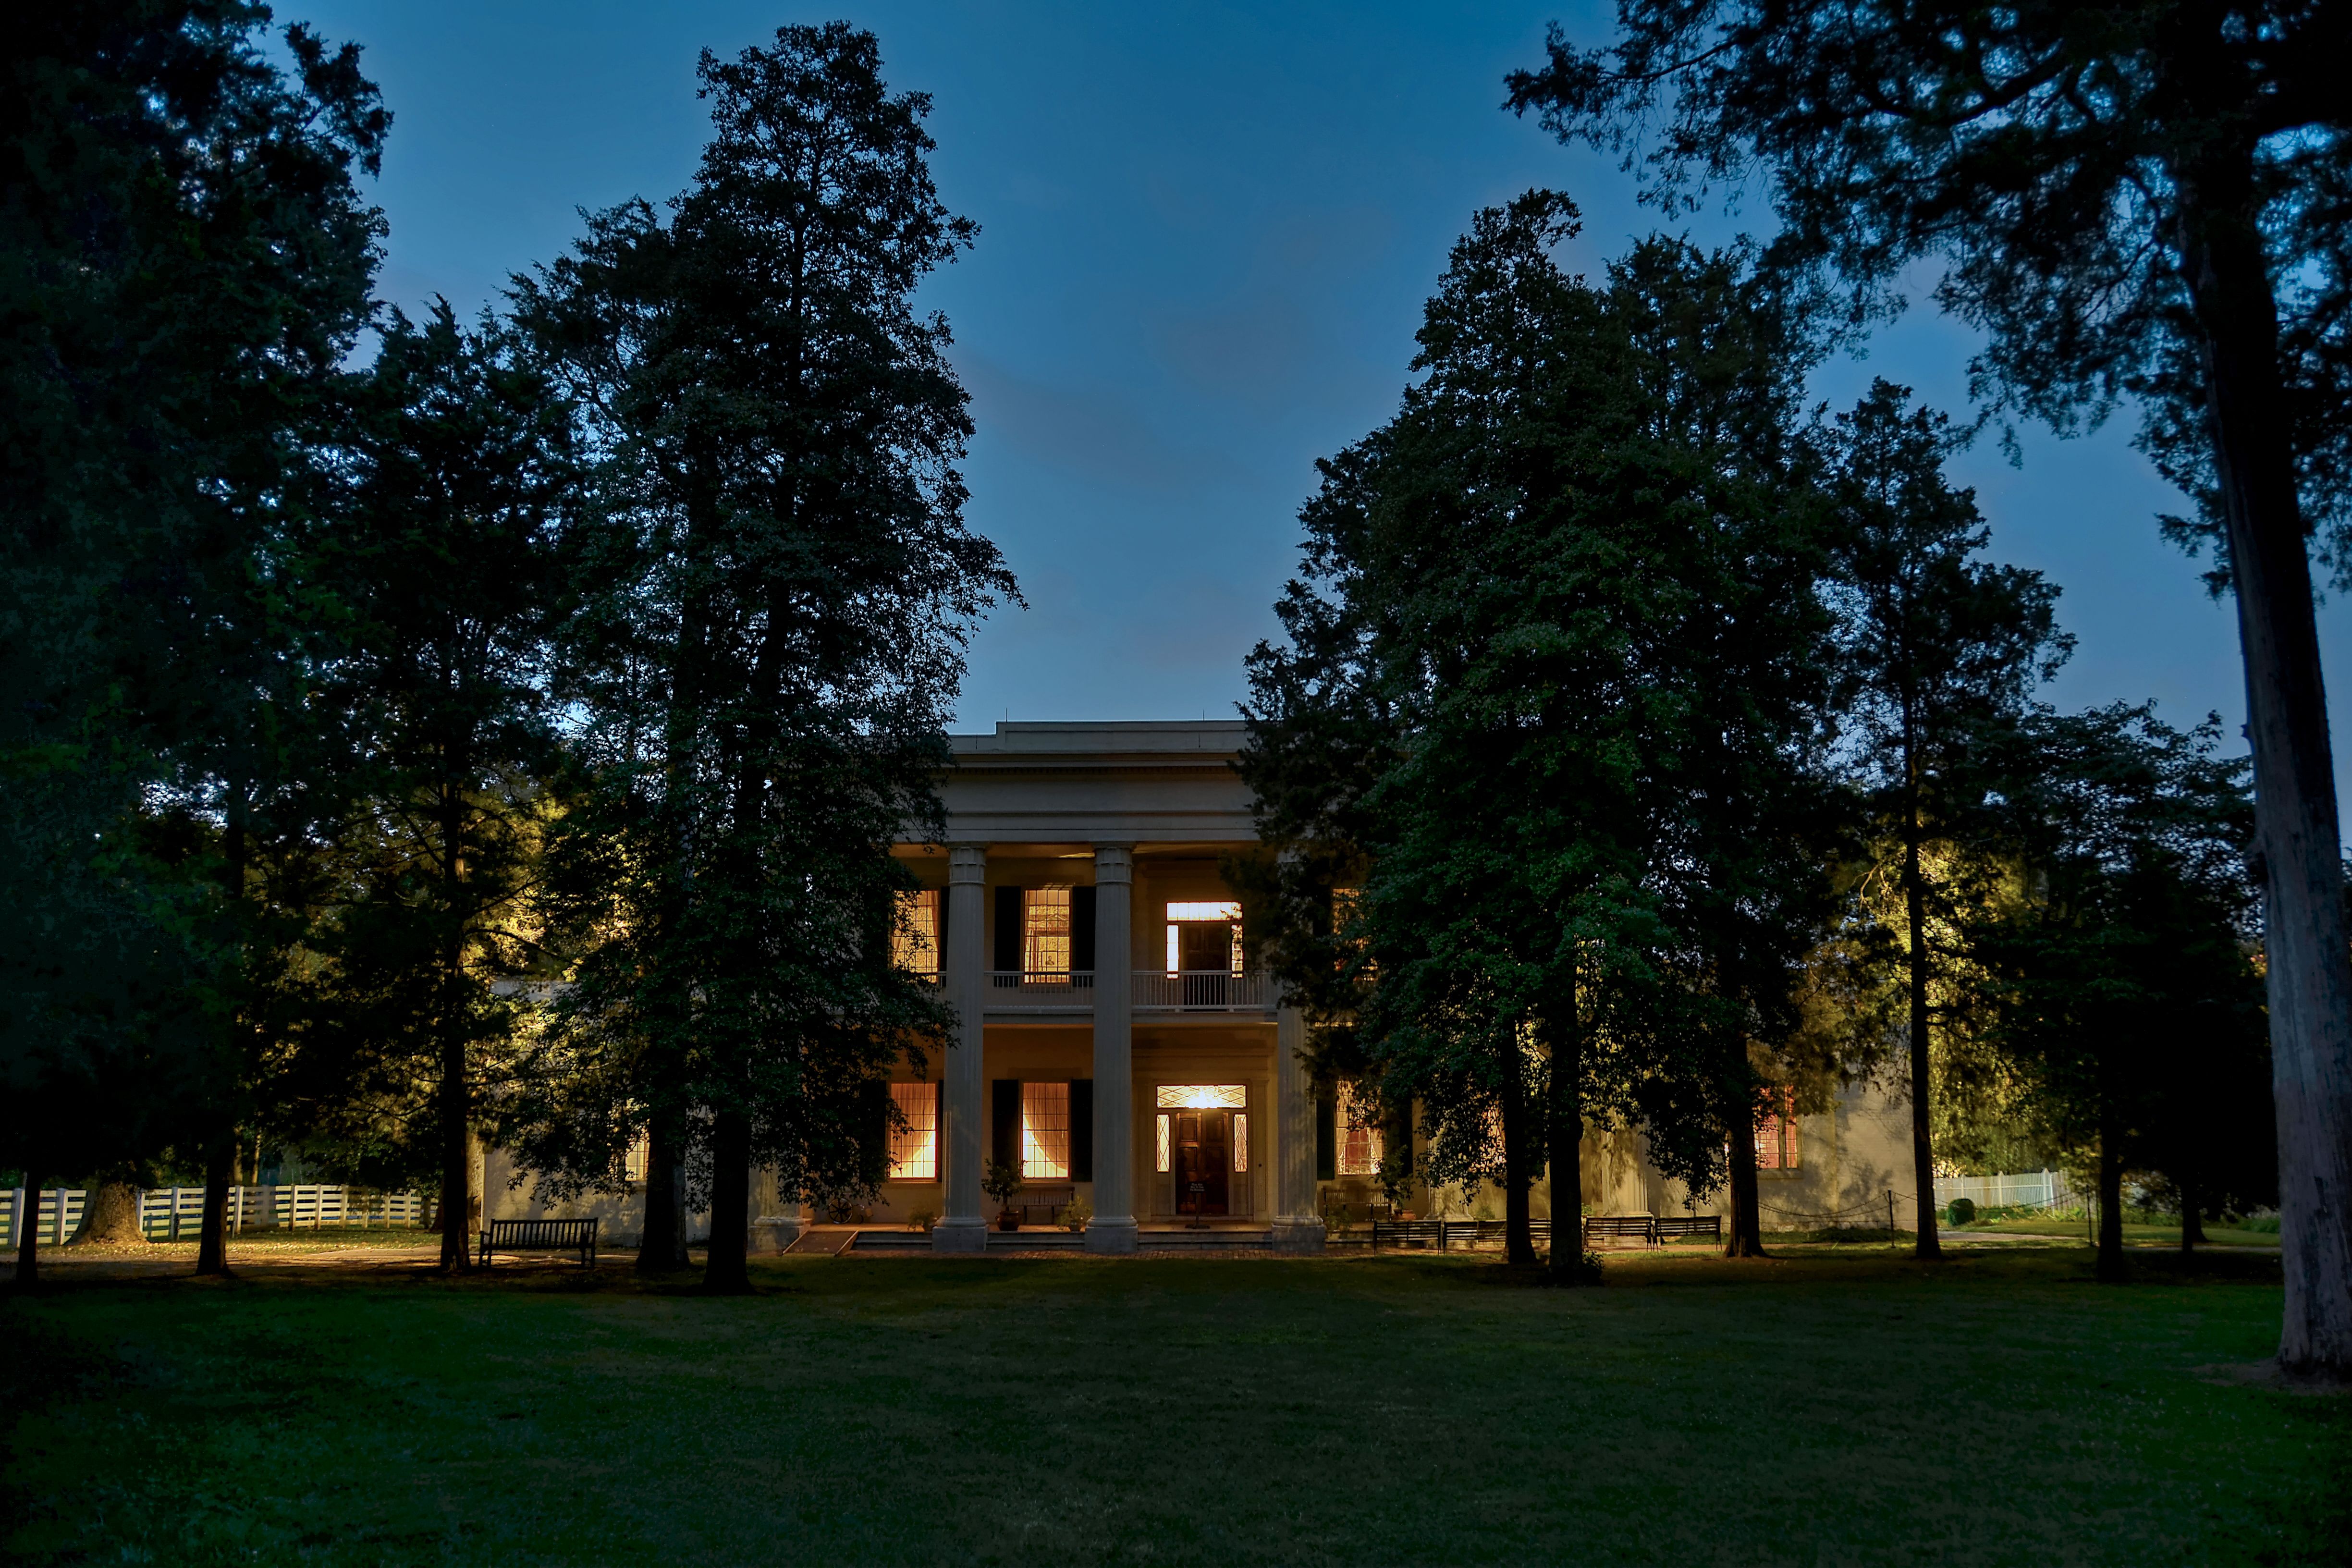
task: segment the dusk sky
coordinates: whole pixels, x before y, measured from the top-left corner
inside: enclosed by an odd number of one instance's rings
[[[968,467],[971,524],[997,541],[1021,579],[1030,608],[1000,611],[976,639],[960,720],[969,729],[1000,720],[1228,717],[1244,691],[1242,656],[1276,626],[1269,607],[1292,568],[1313,462],[1379,425],[1396,407],[1423,303],[1473,211],[1541,184],[1569,192],[1587,216],[1572,259],[1590,271],[1660,222],[1611,161],[1567,149],[1498,108],[1506,71],[1538,61],[1548,19],[1585,41],[1606,37],[1606,10],[1594,5],[866,5],[845,14],[879,35],[889,83],[933,95],[934,174],[946,203],[982,225],[977,248],[925,290],[951,321],[979,429]],[[376,196],[392,225],[381,293],[411,309],[438,292],[467,312],[496,301],[508,274],[557,256],[580,230],[575,209],[675,195],[689,179],[707,126],[694,92],[696,54],[765,42],[779,24],[844,16],[840,5],[402,3],[283,5],[331,38],[358,40],[396,119]],[[2229,609],[2206,598],[2194,564],[2158,539],[2154,515],[2179,503],[2131,447],[2128,414],[2092,437],[2063,442],[2029,431],[2020,468],[1987,441],[1955,465],[1993,525],[1996,553],[2051,575],[2079,650],[2049,698],[2065,706],[2155,697],[2171,722],[2242,715],[2241,676]],[[1835,361],[1817,377],[1819,395],[1843,406],[1877,373],[1964,414],[1969,336],[1924,305],[1876,340],[1867,362]],[[2349,616],[2334,602],[2321,610],[2341,732]],[[1688,231],[1718,241],[1738,225],[1711,217]]]

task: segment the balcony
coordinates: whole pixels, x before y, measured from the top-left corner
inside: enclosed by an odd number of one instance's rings
[[[999,971],[986,971],[982,1005],[986,1011],[1013,1010],[1027,1013],[1068,1013],[1091,1015],[1093,1007],[1095,974],[1091,972]]]
[[[1227,970],[1197,971],[1137,971],[1133,980],[1133,1007],[1138,1012],[1207,1012],[1269,1014],[1276,1009],[1276,989],[1270,976],[1261,973],[1234,973]]]
[[[1131,1003],[1136,1013],[1175,1013],[1271,1014],[1276,1008],[1276,988],[1270,975],[1254,973],[1235,974],[1228,971],[1175,972],[1151,970],[1133,972]],[[987,971],[982,1003],[988,1012],[1090,1015],[1094,1010],[1095,974],[1091,972]]]

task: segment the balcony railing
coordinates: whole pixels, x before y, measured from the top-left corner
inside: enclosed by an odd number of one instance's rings
[[[1276,989],[1270,976],[1256,973],[1236,974],[1227,971],[1180,972],[1144,970],[1133,972],[1131,1004],[1136,1011],[1264,1013],[1274,1011]],[[1091,1013],[1094,1007],[1096,977],[1093,972],[992,971],[986,972],[982,1005],[991,1010]]]
[[[990,1008],[1017,1008],[1027,1011],[1065,1011],[1091,1013],[1094,1004],[1094,972],[1041,972],[1036,971],[987,971],[982,1006]]]
[[[1137,971],[1133,979],[1133,1006],[1139,1011],[1184,1011],[1271,1012],[1275,1005],[1275,988],[1270,977],[1259,973],[1234,973],[1226,970],[1190,972]]]

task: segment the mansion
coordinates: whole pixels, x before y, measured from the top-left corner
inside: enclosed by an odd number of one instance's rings
[[[940,783],[948,826],[943,840],[897,847],[920,885],[901,962],[937,977],[959,1020],[949,1047],[921,1066],[904,1065],[890,1090],[903,1119],[880,1199],[854,1214],[817,1215],[755,1191],[753,1247],[769,1252],[814,1237],[828,1220],[856,1228],[840,1245],[923,1245],[945,1253],[1056,1242],[1109,1254],[1203,1241],[1304,1253],[1323,1248],[1328,1222],[1364,1219],[1378,1202],[1382,1130],[1354,1116],[1343,1092],[1318,1089],[1299,1059],[1303,1023],[1272,978],[1244,966],[1237,896],[1220,867],[1255,846],[1250,794],[1233,766],[1244,733],[1238,721],[999,724],[992,734],[950,736],[956,767]],[[1890,1193],[1898,1223],[1912,1224],[1907,1110],[1874,1093],[1856,1090],[1828,1114],[1769,1120],[1758,1140],[1765,1228],[1885,1224]],[[1592,1132],[1584,1143],[1582,1212],[1612,1215],[1718,1213],[1723,1197],[1696,1202],[1644,1161],[1637,1133]],[[495,1147],[481,1172],[486,1213],[500,1217],[595,1214],[624,1245],[641,1230],[643,1190],[541,1205]],[[1427,1215],[1499,1217],[1500,1194],[1431,1191],[1415,1182],[1399,1207]],[[991,1166],[1021,1183],[1009,1203],[982,1193]],[[1538,1181],[1533,1213],[1549,1215],[1554,1196]],[[1089,1216],[1076,1234],[1055,1224],[1064,1211]]]

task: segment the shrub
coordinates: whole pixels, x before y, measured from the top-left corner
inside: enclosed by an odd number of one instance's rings
[[[1966,1197],[1958,1197],[1950,1201],[1948,1209],[1949,1223],[1955,1226],[1965,1226],[1973,1222],[1977,1215],[1977,1208],[1972,1200]]]
[[[1093,1214],[1090,1204],[1083,1197],[1076,1197],[1057,1214],[1056,1220],[1066,1230],[1075,1233],[1084,1231]]]

